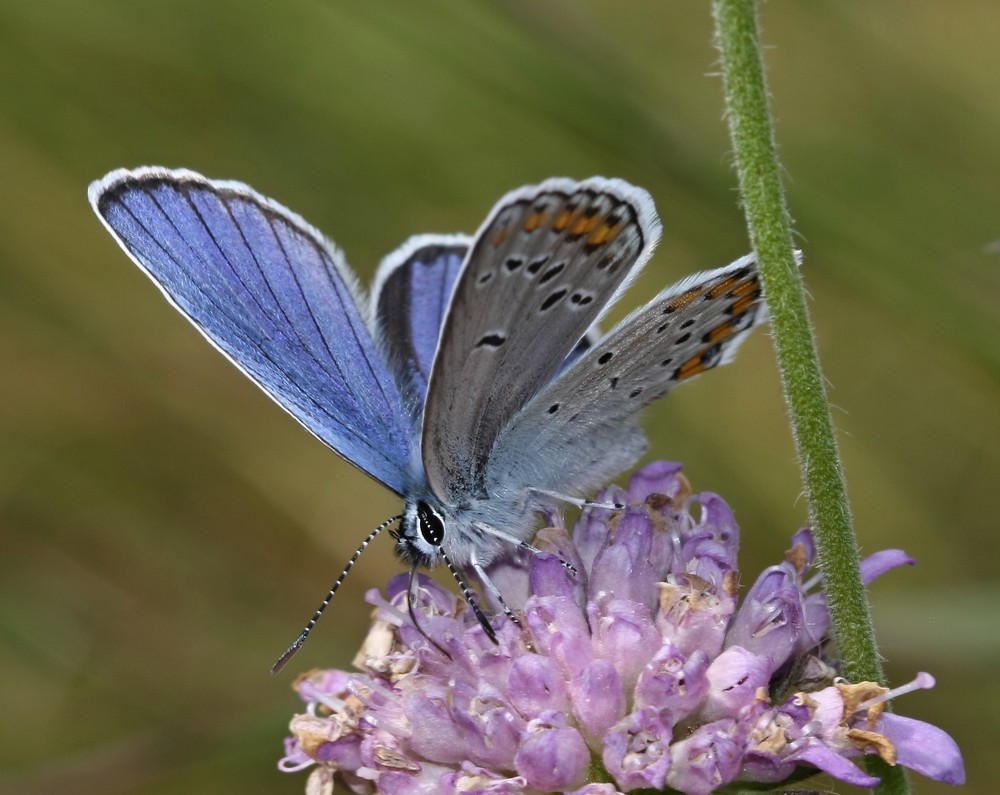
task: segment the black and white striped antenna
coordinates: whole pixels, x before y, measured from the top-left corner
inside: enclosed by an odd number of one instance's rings
[[[302,646],[352,568],[369,544],[384,530],[392,524],[402,519],[402,515],[389,518],[373,530],[361,543],[343,569],[339,576],[318,608],[295,640],[278,659],[271,668],[271,675],[277,675]]]

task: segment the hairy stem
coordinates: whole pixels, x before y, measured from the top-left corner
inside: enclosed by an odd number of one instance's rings
[[[805,491],[832,622],[833,635],[844,663],[843,674],[850,680],[886,683],[875,640],[866,590],[861,580],[858,550],[826,392],[805,301],[801,278],[794,259],[791,226],[782,188],[768,103],[754,0],[713,0],[717,42],[720,51],[727,117],[739,180],[740,194],[752,244],[758,256],[762,282],[771,319],[772,336]],[[908,793],[902,768],[888,766],[875,756],[866,757],[870,773],[881,778],[880,793]]]

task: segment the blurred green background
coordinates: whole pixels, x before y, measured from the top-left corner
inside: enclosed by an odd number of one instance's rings
[[[552,175],[618,175],[650,189],[665,224],[664,240],[621,311],[692,270],[725,264],[748,250],[731,167],[707,3],[496,2],[225,2],[108,0],[0,2],[0,606],[1,790],[5,793],[301,793],[306,777],[275,771],[288,718],[297,707],[289,676],[266,673],[366,532],[399,508],[398,500],[323,448],[202,341],[112,242],[86,204],[86,185],[114,167],[158,163],[244,181],[298,211],[337,241],[366,282],[380,258],[413,232],[474,230],[503,191]],[[1000,9],[994,3],[800,2],[767,3],[763,19],[778,136],[862,548],[905,547],[919,566],[888,575],[872,589],[879,635],[893,683],[926,669],[938,677],[938,689],[909,696],[896,708],[949,730],[965,750],[972,792],[994,792],[1000,709],[996,494],[1000,457]],[[723,493],[743,526],[744,585],[779,556],[806,514],[767,335],[759,332],[734,364],[683,388],[648,412],[653,456],[683,460],[695,487]],[[362,593],[399,569],[387,540],[371,549],[292,668],[348,665],[369,617]],[[917,793],[947,789],[915,778]]]

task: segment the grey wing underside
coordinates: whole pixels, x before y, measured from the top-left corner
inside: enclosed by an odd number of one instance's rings
[[[659,294],[654,300],[621,322],[562,375],[540,391],[522,411],[516,423],[498,439],[489,461],[490,490],[529,488],[555,491],[572,496],[583,495],[636,462],[645,450],[645,439],[635,422],[641,409],[680,383],[731,359],[752,328],[767,319],[754,255],[748,255],[725,267],[691,276]]]
[[[477,234],[452,296],[431,374],[422,430],[422,457],[429,486],[438,497],[452,505],[485,494],[487,459],[500,433],[513,421],[526,402],[558,372],[563,362],[649,256],[659,236],[660,226],[648,193],[618,180],[596,178],[582,182],[557,179],[513,192],[500,201]]]

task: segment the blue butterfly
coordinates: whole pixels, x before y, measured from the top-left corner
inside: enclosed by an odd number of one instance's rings
[[[601,337],[595,326],[649,258],[661,233],[650,194],[618,179],[551,179],[510,192],[498,202],[474,236],[415,236],[380,264],[369,302],[336,247],[301,217],[239,182],[213,181],[186,170],[147,167],[112,172],[89,187],[90,203],[114,238],[182,314],[222,353],[324,444],[405,500],[404,512],[370,533],[329,595],[372,538],[397,518],[396,551],[412,570],[444,563],[455,576],[486,632],[495,641],[495,632],[458,573],[470,569],[514,620],[485,568],[520,547],[529,550],[537,513],[560,501],[580,504],[583,496],[638,460],[647,445],[636,420],[641,409],[679,383],[728,360],[752,328],[766,318],[755,258],[750,254],[723,268],[693,275],[664,291]],[[321,608],[276,668],[302,645]]]

